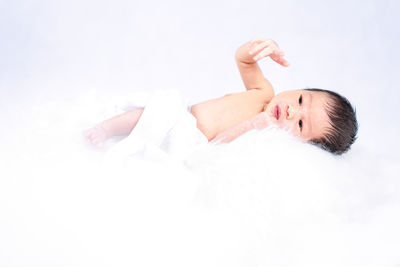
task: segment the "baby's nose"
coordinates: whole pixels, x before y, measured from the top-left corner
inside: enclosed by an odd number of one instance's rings
[[[293,118],[294,117],[296,113],[296,109],[293,107],[289,105],[288,104],[286,118],[289,120]]]

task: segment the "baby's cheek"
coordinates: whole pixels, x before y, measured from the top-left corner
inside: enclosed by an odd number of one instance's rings
[[[300,137],[300,132],[296,126],[294,125],[290,125],[292,126],[288,127],[288,131],[295,136]]]
[[[293,135],[296,136],[300,136],[300,134],[297,128],[296,129],[296,125],[290,123],[284,122],[279,122],[275,121],[275,125],[284,130],[289,132]]]

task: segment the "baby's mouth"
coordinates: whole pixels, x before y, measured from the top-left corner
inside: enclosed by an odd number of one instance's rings
[[[274,115],[277,120],[279,120],[280,114],[281,116],[281,111],[279,106],[277,104],[274,109]]]

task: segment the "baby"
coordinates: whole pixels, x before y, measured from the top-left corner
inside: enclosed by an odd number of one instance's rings
[[[236,53],[236,60],[242,79],[247,90],[241,93],[229,94],[217,99],[206,101],[192,106],[190,111],[197,121],[197,127],[209,141],[227,143],[248,131],[252,129],[262,129],[270,125],[276,125],[287,130],[305,141],[319,146],[335,154],[341,154],[347,151],[355,140],[358,128],[355,112],[347,99],[332,91],[320,89],[309,89],[288,91],[275,95],[272,86],[264,76],[257,63],[261,59],[268,57],[284,67],[288,67],[289,63],[275,41],[269,39],[257,38],[239,47]],[[144,109],[131,110],[107,120],[86,131],[85,135],[94,145],[101,146],[105,140],[113,136],[122,135],[128,135],[136,125]]]

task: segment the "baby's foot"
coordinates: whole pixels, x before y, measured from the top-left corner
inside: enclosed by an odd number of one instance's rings
[[[101,148],[104,146],[104,142],[106,141],[108,137],[106,132],[104,128],[100,125],[98,125],[91,128],[89,129],[84,132],[85,137],[94,145],[97,147]]]

